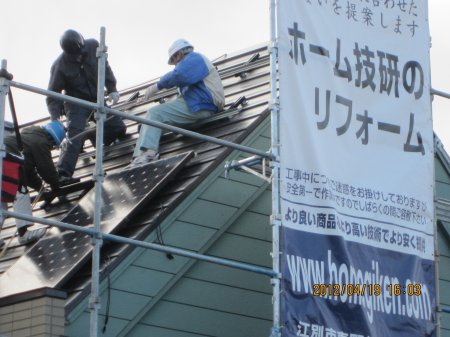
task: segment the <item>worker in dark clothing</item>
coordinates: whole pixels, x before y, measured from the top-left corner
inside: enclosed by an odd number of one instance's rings
[[[58,121],[53,121],[43,126],[31,126],[23,129],[20,134],[23,148],[22,154],[24,159],[23,174],[20,181],[20,185],[14,201],[14,210],[23,214],[32,215],[32,209],[29,195],[26,186],[30,187],[36,190],[40,190],[44,180],[54,192],[59,188],[59,180],[58,173],[53,162],[51,150],[60,145],[65,136],[65,130],[63,125]],[[18,232],[19,243],[24,244],[35,241],[42,237],[46,232],[46,228],[41,228],[34,230],[28,230],[28,227],[33,225],[22,219],[16,219],[16,225]],[[5,149],[7,153],[20,156],[21,154],[15,135],[9,135],[4,138]],[[2,202],[2,206],[5,210],[8,206]],[[3,219],[0,219],[0,230],[3,224]],[[4,243],[0,240],[0,246]]]
[[[60,44],[63,51],[53,64],[51,68],[51,73],[48,90],[60,93],[64,90],[66,95],[93,102],[97,101],[98,64],[96,54],[99,43],[94,39],[84,39],[82,35],[73,30],[67,30],[61,37]],[[51,97],[47,97],[47,106],[52,120],[59,120],[64,113],[67,119],[67,141],[63,144],[57,166],[61,180],[70,179],[73,175],[78,157],[83,145],[84,137],[74,137],[83,132],[89,120],[92,120],[93,114],[92,109],[68,102],[63,102]],[[106,119],[103,145],[108,145],[125,137],[126,131],[126,126],[120,117],[116,116]],[[105,86],[108,94],[107,99],[114,104],[118,102],[120,97],[116,87],[116,79],[107,61],[106,63]],[[94,145],[95,140],[91,139]]]

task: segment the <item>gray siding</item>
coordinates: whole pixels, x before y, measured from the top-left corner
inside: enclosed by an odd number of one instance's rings
[[[440,305],[450,308],[450,175],[442,161],[438,156],[435,160],[436,199],[437,197],[436,208],[436,219],[438,223],[437,229],[438,235],[437,242],[439,274],[439,283]],[[450,337],[450,314],[442,312],[440,321],[441,329],[441,337]]]
[[[225,336],[269,336],[272,323],[272,292],[269,277],[245,271],[177,256],[170,260],[165,254],[154,251],[136,249],[133,258],[111,277],[109,322],[105,333],[99,336]],[[173,214],[179,214],[165,221],[161,226],[164,243],[170,246],[186,249],[212,256],[234,260],[271,269],[271,227],[269,221],[271,210],[271,198],[270,185],[261,179],[244,172],[232,172],[227,180],[224,176],[222,165],[179,207],[183,210]],[[71,322],[65,331],[68,336],[86,336],[89,319],[89,312],[85,309],[70,316]],[[249,140],[249,146],[268,150],[268,138],[264,136],[269,128],[268,120]],[[106,282],[102,282],[102,303],[107,303],[107,292]],[[152,233],[148,240],[159,242],[156,233]],[[100,323],[104,320],[105,308],[102,308]],[[86,301],[79,306],[86,308]]]

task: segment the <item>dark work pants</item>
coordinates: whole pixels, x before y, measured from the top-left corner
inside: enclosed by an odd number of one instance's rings
[[[67,120],[67,139],[62,147],[57,166],[58,171],[63,175],[71,177],[75,169],[79,154],[83,145],[85,137],[77,137],[75,140],[74,137],[84,131],[89,118],[92,112],[92,109],[83,107],[69,103],[64,103]],[[109,145],[117,139],[120,139],[124,137],[126,133],[126,126],[120,117],[116,116],[107,115],[107,121],[105,122],[104,137],[103,145]]]

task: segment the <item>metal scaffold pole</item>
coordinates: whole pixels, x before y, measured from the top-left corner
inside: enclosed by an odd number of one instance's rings
[[[153,126],[158,128],[201,140],[222,146],[228,147],[236,150],[245,152],[260,156],[263,158],[273,159],[274,157],[271,153],[263,151],[236,143],[206,135],[179,127],[152,120],[137,116],[115,109],[105,106],[104,109],[107,113],[123,118],[134,121],[138,123]],[[82,106],[94,109],[97,109],[97,104],[95,103],[69,96],[22,83],[11,81],[9,86],[51,97],[60,100],[73,103]]]
[[[431,94],[434,95],[449,99],[450,99],[450,93],[448,93],[432,88],[431,89]]]
[[[96,125],[96,157],[94,177],[95,185],[95,193],[94,228],[95,234],[92,238],[92,244],[93,248],[92,257],[91,298],[90,296],[90,337],[96,337],[98,333],[98,321],[99,311],[101,307],[101,303],[99,294],[100,252],[102,244],[101,223],[103,199],[102,198],[102,187],[104,179],[103,166],[103,150],[104,124],[106,117],[104,106],[105,94],[104,96],[105,77],[106,57],[105,34],[105,28],[101,26],[100,37],[100,43],[97,50],[98,68],[97,103],[98,106],[95,113]]]
[[[1,60],[0,77],[0,135],[0,187],[2,183],[2,178],[3,160],[5,156],[5,146],[3,141],[4,137],[4,129],[5,109],[6,97],[9,91],[9,84],[12,79],[12,75],[7,72],[7,64],[6,60]],[[1,220],[5,217],[3,213],[3,207],[0,207],[0,216]],[[1,223],[0,225],[0,231],[1,229]]]
[[[272,31],[271,60],[271,109],[272,131],[272,146],[271,151],[267,152],[245,146],[162,123],[156,122],[136,116],[105,106],[105,78],[107,51],[105,43],[105,27],[100,28],[100,43],[97,50],[98,74],[97,103],[91,102],[13,81],[12,76],[6,70],[6,61],[2,61],[2,68],[0,74],[0,182],[1,185],[2,161],[5,154],[3,139],[4,135],[4,121],[6,97],[10,86],[36,93],[96,110],[96,148],[95,167],[93,175],[95,183],[95,191],[93,227],[81,227],[66,223],[32,216],[6,210],[0,210],[0,215],[11,217],[82,233],[90,236],[92,240],[92,247],[91,292],[89,299],[90,321],[90,337],[97,337],[99,333],[99,313],[101,308],[100,293],[100,257],[103,240],[164,252],[256,273],[270,277],[273,285],[273,304],[274,302],[272,337],[277,337],[281,336],[280,319],[280,228],[281,224],[280,215],[279,119],[279,107],[277,95],[277,50],[275,17],[276,5],[276,0],[271,0]],[[101,232],[102,208],[103,204],[102,193],[102,187],[104,180],[103,151],[104,126],[106,119],[106,113],[181,134],[241,151],[272,160],[272,189],[273,195],[272,199],[273,213],[272,217],[273,233],[272,253],[273,257],[273,270],[239,262],[191,252],[186,250],[127,238]]]
[[[273,270],[258,266],[227,259],[197,253],[184,249],[167,246],[165,245],[152,243],[106,233],[102,233],[102,239],[107,241],[125,244],[161,252],[185,257],[216,264],[247,271],[267,276],[273,278],[279,276]],[[5,211],[4,215],[36,223],[57,227],[63,229],[86,234],[92,237],[96,236],[96,231],[91,227],[83,227],[59,221],[36,217],[12,211]]]
[[[274,157],[272,161],[272,214],[271,218],[272,228],[272,248],[273,270],[278,276],[272,278],[273,294],[273,324],[271,337],[277,337],[281,336],[280,318],[280,264],[280,228],[281,224],[280,207],[280,165],[279,158],[280,154],[279,121],[279,103],[277,91],[277,82],[278,74],[277,70],[278,56],[277,34],[276,13],[276,0],[270,0],[271,31],[270,57],[271,69],[271,100],[270,104],[271,108],[271,152]]]

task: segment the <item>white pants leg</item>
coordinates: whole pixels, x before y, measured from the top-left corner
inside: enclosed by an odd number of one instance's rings
[[[13,210],[16,212],[21,213],[32,216],[32,210],[31,201],[30,197],[28,193],[22,193],[18,190],[13,206]],[[18,229],[27,226],[34,225],[28,221],[15,218],[17,230]]]
[[[171,125],[176,124],[176,125],[191,124],[211,116],[215,113],[211,111],[202,110],[195,113],[191,113],[185,101],[181,96],[172,101],[155,106],[149,109],[145,117],[147,119]],[[142,154],[146,150],[151,149],[158,153],[162,129],[144,124],[143,124],[134,150],[133,157],[134,158]]]

